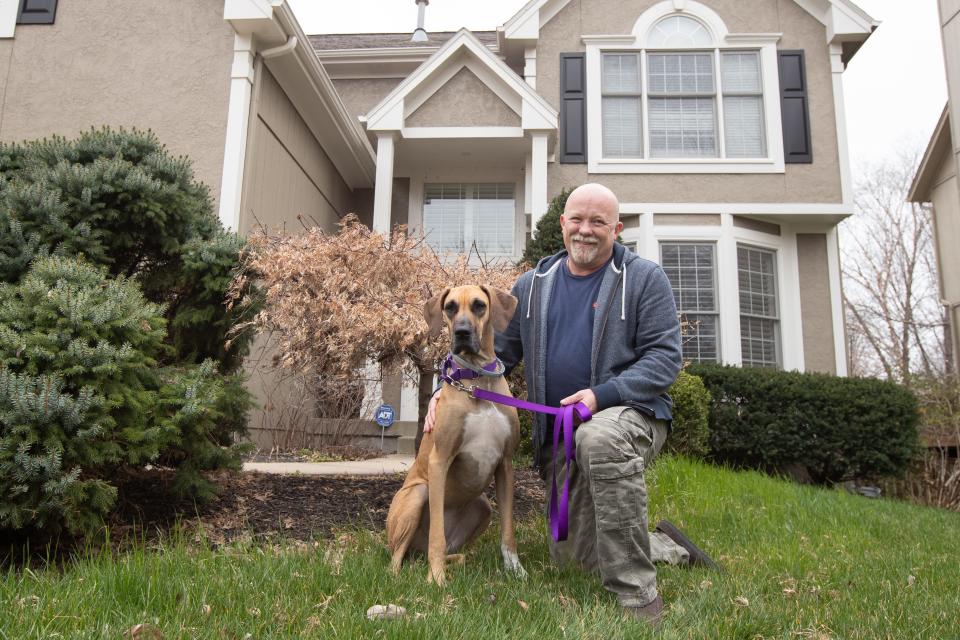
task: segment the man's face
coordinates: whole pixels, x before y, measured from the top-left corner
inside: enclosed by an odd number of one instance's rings
[[[589,273],[601,267],[612,256],[614,240],[623,228],[618,219],[617,203],[604,194],[590,191],[582,192],[575,191],[568,199],[564,214],[560,218],[564,242],[574,268],[570,270],[578,274]]]

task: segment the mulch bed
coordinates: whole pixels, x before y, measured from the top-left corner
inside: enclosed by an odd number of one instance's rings
[[[218,498],[203,507],[174,499],[170,490],[172,471],[155,470],[127,478],[120,487],[117,506],[109,523],[113,540],[154,538],[168,534],[178,520],[192,529],[201,526],[205,538],[215,545],[239,539],[305,541],[329,537],[334,531],[352,525],[381,532],[393,496],[402,484],[402,476],[321,476],[281,475],[249,472],[237,473],[220,472],[211,476],[218,486]],[[516,469],[514,513],[519,519],[534,512],[542,512],[544,501],[543,483],[533,470]],[[487,495],[495,503],[492,486]]]

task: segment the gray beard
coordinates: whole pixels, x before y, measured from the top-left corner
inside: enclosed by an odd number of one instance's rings
[[[597,258],[599,251],[599,244],[584,245],[571,241],[571,246],[569,254],[575,264],[579,266],[585,266],[591,264]]]

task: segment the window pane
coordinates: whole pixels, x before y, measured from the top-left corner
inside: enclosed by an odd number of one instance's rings
[[[604,54],[602,61],[603,66],[602,83],[602,92],[607,93],[625,92],[630,93],[640,93],[639,66],[639,54]]]
[[[501,184],[424,184],[424,194],[423,223],[428,243],[437,250],[464,253],[472,250],[474,246],[481,255],[513,255],[515,217],[514,184]]]
[[[725,141],[727,157],[765,157],[765,138],[763,128],[762,97],[750,96],[724,96],[724,111]]]
[[[651,98],[649,102],[650,116],[650,152],[652,157],[717,157],[714,98]]]
[[[715,90],[713,63],[713,55],[708,53],[686,53],[682,54],[650,54],[648,58],[648,90],[653,93],[712,94]]]
[[[721,59],[723,93],[761,93],[759,52],[732,52],[722,54]]]
[[[741,319],[741,339],[742,359],[744,366],[762,366],[779,367],[778,318],[776,295],[775,254],[771,251],[742,246],[738,246],[738,273]]]
[[[765,319],[741,317],[741,339],[742,361],[743,366],[778,367],[777,348],[777,321]]]
[[[640,97],[618,97],[604,96],[602,100],[603,157],[631,157],[638,158],[642,156],[641,134]]]
[[[683,16],[671,16],[660,21],[651,28],[647,40],[647,46],[654,48],[681,47],[703,47],[712,45],[712,37],[703,25],[691,18]]]
[[[670,283],[682,322],[682,342],[684,359],[694,361],[718,361],[718,308],[715,271],[715,245],[710,243],[664,242],[660,246],[662,267]]]

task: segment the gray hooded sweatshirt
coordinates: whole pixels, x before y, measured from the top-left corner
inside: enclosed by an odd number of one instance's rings
[[[657,264],[639,257],[616,242],[613,247],[613,258],[608,264],[600,287],[591,340],[591,388],[596,396],[599,410],[614,406],[628,406],[670,422],[672,401],[667,391],[675,380],[682,365],[680,330],[673,293],[665,273]],[[518,300],[517,309],[507,329],[496,336],[496,352],[509,371],[524,358],[528,400],[542,404],[545,400],[547,338],[546,331],[549,305],[559,267],[568,254],[564,250],[555,255],[542,259],[534,269],[525,273],[518,279],[511,292]],[[540,453],[549,432],[547,415],[538,413],[534,415],[533,446],[536,467],[542,463]]]

